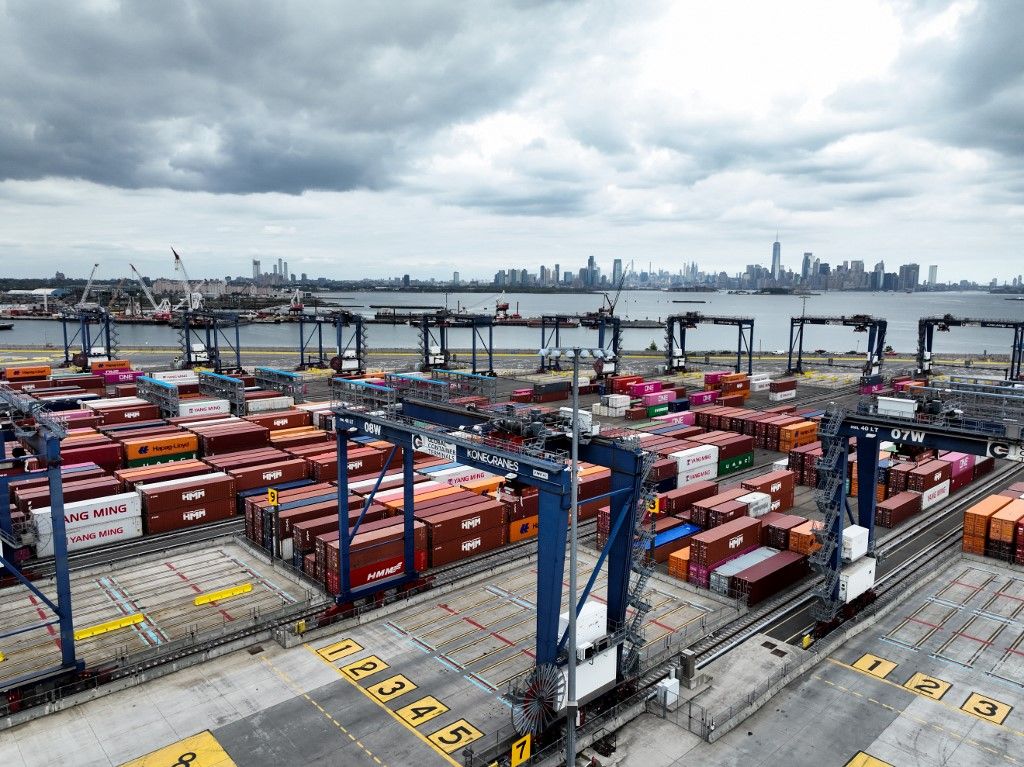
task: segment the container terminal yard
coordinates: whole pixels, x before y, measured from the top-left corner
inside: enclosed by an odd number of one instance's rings
[[[886,369],[884,318],[794,317],[788,359],[754,370],[752,320],[690,313],[667,318],[665,355],[640,365],[624,357],[614,316],[595,317],[593,347],[563,347],[564,316],[544,317],[532,370],[497,371],[491,323],[465,316],[424,318],[414,369],[370,369],[368,333],[356,316],[342,314],[302,324],[295,366],[253,366],[237,341],[237,323],[215,313],[185,311],[174,365],[150,365],[118,355],[115,322],[101,311],[82,309],[65,341],[65,367],[14,363],[3,368],[0,547],[0,756],[12,764],[266,765],[283,763],[470,765],[564,764],[569,752],[582,764],[721,764],[864,765],[1024,763],[1024,381],[1024,322],[922,317],[919,350],[909,370]],[[1004,375],[943,367],[932,354],[933,331],[981,324],[1014,330]],[[803,334],[827,323],[868,335],[867,352],[852,368],[809,368]],[[727,364],[687,351],[686,335],[706,322],[736,327],[738,352]],[[446,337],[450,327],[470,328],[473,346],[455,350]]]

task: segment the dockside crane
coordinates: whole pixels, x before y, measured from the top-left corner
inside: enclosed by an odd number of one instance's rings
[[[176,271],[180,271],[183,276],[182,285],[184,296],[182,300],[175,306],[175,310],[180,309],[184,309],[188,311],[203,309],[203,298],[201,293],[193,290],[191,281],[180,255],[173,247],[171,249],[174,256],[174,267]]]
[[[89,277],[81,298],[74,308],[85,308],[89,305],[88,300],[93,284],[96,271],[99,265],[98,263],[94,263]]]
[[[171,310],[169,299],[163,299],[158,305],[154,296],[149,288],[145,283],[141,274],[133,264],[130,264],[131,271],[153,309],[152,315],[155,319],[168,320],[171,318]]]

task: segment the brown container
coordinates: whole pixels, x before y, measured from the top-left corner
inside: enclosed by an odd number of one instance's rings
[[[482,530],[498,527],[505,529],[507,524],[505,508],[502,504],[492,501],[485,501],[478,504],[459,509],[448,509],[420,516],[418,511],[416,517],[427,524],[429,532],[429,545],[435,548],[449,541],[471,536]]]
[[[734,500],[718,505],[708,510],[707,515],[708,528],[713,528],[742,517],[747,516],[748,509],[747,504]]]
[[[210,466],[197,459],[189,459],[156,465],[118,470],[113,476],[117,477],[126,491],[134,489],[137,484],[148,482],[150,483],[180,478],[197,476],[210,473]]]
[[[765,524],[765,535],[762,540],[763,544],[782,550],[789,548],[789,532],[794,528],[806,522],[805,518],[796,515],[780,514]]]
[[[239,451],[206,457],[202,459],[204,463],[220,471],[235,470],[246,467],[265,464],[277,461],[287,460],[292,457],[281,450],[271,447],[264,447],[251,450]]]
[[[505,524],[485,529],[460,537],[446,540],[440,544],[431,547],[430,567],[441,567],[498,548],[507,542],[507,530]]]
[[[230,425],[206,428],[194,427],[190,429],[199,435],[202,455],[206,456],[266,446],[269,442],[269,430],[255,424],[241,421]]]
[[[731,596],[752,605],[756,604],[788,587],[803,578],[808,572],[807,559],[796,552],[784,551],[733,576],[731,583]]]
[[[675,515],[690,511],[694,503],[708,498],[718,493],[718,483],[713,481],[702,481],[700,482],[692,483],[682,488],[668,491],[663,495],[663,507],[666,513]]]
[[[908,489],[919,492],[923,492],[939,485],[951,478],[951,465],[947,462],[939,460],[932,460],[924,463],[909,472],[908,483]]]
[[[205,475],[177,480],[173,480],[177,483],[174,487],[150,488],[144,484],[138,487],[142,501],[144,514],[159,514],[182,508],[211,505],[221,501],[235,501],[236,485],[234,478],[230,476]]]
[[[103,409],[98,411],[103,425],[111,425],[155,420],[160,418],[160,409],[155,405],[137,405],[127,407]]]
[[[143,513],[143,520],[144,529],[147,534],[153,534],[167,532],[230,518],[235,512],[235,500],[231,498],[196,505],[180,507],[172,507],[158,513]]]
[[[291,459],[255,466],[250,466],[236,470],[229,470],[228,473],[235,478],[237,491],[241,492],[262,487],[267,487],[307,478],[307,465],[303,459]]]
[[[797,380],[794,378],[788,378],[784,379],[777,379],[769,383],[769,392],[775,393],[795,390],[797,387]]]
[[[790,470],[779,470],[745,480],[740,485],[748,491],[766,493],[772,497],[772,511],[784,511],[792,507],[794,498],[796,479],[796,474]]]
[[[273,431],[312,425],[311,415],[309,411],[293,409],[267,413],[260,413],[246,416],[245,420],[257,424]]]
[[[914,491],[903,491],[877,504],[876,511],[876,524],[881,527],[890,528],[895,527],[921,511],[921,494]]]
[[[65,503],[95,498],[120,493],[121,485],[115,477],[108,476],[96,476],[74,481],[64,479],[62,485],[63,498]],[[45,508],[51,505],[49,487],[45,485],[40,487],[14,489],[15,500],[18,510],[27,513],[33,509]]]
[[[706,528],[712,526],[708,517],[708,513],[711,509],[727,502],[735,500],[749,492],[743,488],[736,488],[731,490],[720,492],[716,494],[694,502],[692,506],[692,517],[693,523],[701,527]]]
[[[719,563],[736,553],[758,545],[760,537],[760,520],[747,517],[724,524],[719,527],[696,534],[691,539],[691,562],[710,570]]]

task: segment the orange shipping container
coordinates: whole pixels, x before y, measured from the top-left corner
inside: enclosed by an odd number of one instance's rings
[[[508,539],[510,543],[536,537],[538,530],[539,519],[537,515],[533,515],[520,520],[514,520],[509,525],[509,532]]]
[[[90,372],[97,372],[121,370],[131,370],[131,363],[127,360],[97,360],[89,364]]]
[[[817,540],[814,534],[814,530],[821,528],[821,523],[809,520],[791,529],[789,535],[789,550],[808,556],[814,553],[821,545]]]
[[[497,490],[498,486],[504,481],[504,478],[499,476],[493,476],[481,479],[467,481],[461,485],[462,488],[481,495],[484,495]]]
[[[996,495],[985,498],[965,511],[964,520],[964,534],[979,537],[983,540],[988,536],[989,520],[994,514],[1009,504],[1011,499]]]
[[[996,512],[991,516],[990,523],[989,540],[1012,544],[1017,521],[1024,517],[1024,500],[1013,499],[1006,506]]]
[[[187,453],[194,453],[198,451],[198,435],[191,433],[185,433],[163,436],[157,436],[146,438],[125,439],[122,443],[126,460],[134,460],[166,455],[173,455]]]
[[[5,378],[12,381],[17,380],[39,379],[49,377],[52,371],[50,366],[22,366],[18,367],[7,367],[4,371]]]

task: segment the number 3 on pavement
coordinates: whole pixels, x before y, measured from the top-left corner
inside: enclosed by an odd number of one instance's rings
[[[466,720],[461,719],[427,736],[430,741],[448,755],[482,737],[483,733],[477,729]]]
[[[961,706],[962,710],[979,718],[1001,725],[1012,710],[1012,706],[981,695],[977,693],[972,693],[965,703]]]

